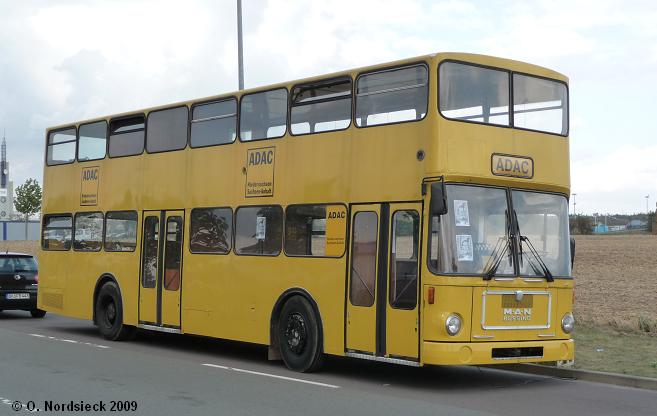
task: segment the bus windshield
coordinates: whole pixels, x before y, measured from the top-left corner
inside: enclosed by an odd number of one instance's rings
[[[519,258],[520,275],[531,276],[542,275],[537,270],[536,260],[532,256],[527,245],[532,244],[543,262],[554,276],[570,276],[571,272],[569,239],[568,206],[566,198],[560,195],[513,190],[512,195],[513,205],[516,215],[520,235],[528,238],[529,242],[521,242],[522,254]]]
[[[540,264],[541,260],[555,277],[567,277],[571,275],[567,199],[561,195],[515,190],[511,192],[511,201],[507,197],[507,190],[502,188],[459,185],[446,185],[448,213],[441,216],[432,216],[431,221],[429,256],[429,268],[437,274],[483,275],[488,272],[494,254],[503,256],[498,267],[494,272],[495,276],[515,275],[514,250],[517,254],[518,268],[520,276],[544,276]],[[513,232],[509,212],[513,212],[519,231]],[[512,234],[524,236],[524,240],[511,241]],[[530,243],[535,249],[540,261],[531,252]],[[512,202],[513,211],[509,210]]]
[[[509,219],[507,207],[507,194],[505,189],[475,186],[455,185],[447,185],[448,213],[442,216],[433,216],[431,223],[430,256],[429,266],[436,274],[456,274],[479,275],[484,273],[496,246],[506,244],[509,237]],[[496,271],[496,275],[510,275],[514,273],[511,251],[507,251],[508,256],[503,259]]]

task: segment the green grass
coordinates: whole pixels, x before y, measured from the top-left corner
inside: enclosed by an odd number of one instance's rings
[[[580,325],[575,328],[574,338],[576,343],[575,358],[575,368],[657,378],[657,334],[606,326]]]

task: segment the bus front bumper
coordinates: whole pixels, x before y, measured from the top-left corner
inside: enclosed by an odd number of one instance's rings
[[[572,361],[574,357],[574,342],[571,338],[563,340],[535,341],[493,342],[448,343],[444,342],[423,342],[422,361],[424,365],[474,365],[520,363],[566,361]]]

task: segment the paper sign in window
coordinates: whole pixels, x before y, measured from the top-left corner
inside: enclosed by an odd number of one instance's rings
[[[471,235],[456,235],[457,253],[457,261],[473,261],[473,244]]]
[[[266,217],[263,217],[259,216],[257,217],[256,218],[256,233],[255,238],[258,240],[265,240],[266,236]]]
[[[454,200],[454,204],[455,226],[470,226],[469,216],[468,201],[466,200]]]

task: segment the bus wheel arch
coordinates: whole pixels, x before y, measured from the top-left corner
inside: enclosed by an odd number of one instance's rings
[[[110,274],[104,274],[98,280],[94,289],[93,304],[93,323],[97,325],[102,336],[110,340],[117,341],[131,339],[136,332],[136,328],[123,324],[123,299],[119,284],[114,276]],[[111,322],[107,320],[107,315],[112,315]]]
[[[290,368],[296,371],[307,372],[316,370],[320,367],[323,360],[324,343],[323,324],[317,303],[309,292],[301,288],[291,288],[282,293],[277,300],[272,310],[270,321],[270,339],[268,353],[269,360],[278,360],[283,359],[288,367],[290,367],[289,363],[282,354],[279,334],[281,322],[279,322],[282,313],[289,301],[295,298],[300,298],[301,302],[292,302],[300,305],[307,304],[310,315],[310,320],[316,320],[317,332],[316,336],[317,352],[312,362],[300,369]]]

